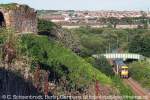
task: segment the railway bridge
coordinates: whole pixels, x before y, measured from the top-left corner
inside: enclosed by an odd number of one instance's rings
[[[131,53],[107,53],[105,54],[97,54],[91,55],[95,58],[100,58],[102,56],[106,58],[107,59],[121,59],[125,60],[129,59],[138,60],[144,60],[145,58],[145,57],[139,54]]]

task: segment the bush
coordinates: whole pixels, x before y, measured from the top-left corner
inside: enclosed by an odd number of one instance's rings
[[[150,63],[145,61],[141,61],[143,62],[135,62],[129,65],[129,70],[132,78],[136,80],[137,81],[142,84],[143,87],[150,89],[150,66],[149,68],[150,64]]]
[[[92,57],[88,57],[84,58],[85,60],[91,64],[96,68],[107,75],[108,76],[114,76],[115,75],[112,69],[112,66],[108,63],[107,59],[102,56],[103,57],[101,57],[98,59],[96,59]]]
[[[119,89],[120,94],[124,96],[124,95],[129,96],[133,96],[134,95],[131,90],[132,89],[123,84],[123,80],[121,79],[119,78],[121,77],[116,76],[113,71],[111,66],[110,66],[108,62],[105,58],[101,57],[102,58],[98,59],[97,60],[91,57],[87,57],[89,58],[85,58],[87,62],[91,63],[92,65],[105,74],[110,77],[111,77],[111,79],[113,82],[115,87],[117,87],[118,91]],[[127,98],[124,100],[133,100],[128,98]]]
[[[112,79],[113,81],[115,86],[119,89],[121,95],[122,94],[124,96],[134,96],[134,94],[131,90],[131,88],[130,88],[125,85],[124,84],[122,79],[121,79],[117,76],[113,76]],[[125,99],[123,100],[133,100],[135,99],[127,98]]]
[[[112,84],[111,80],[106,76],[96,69],[94,68],[88,63],[86,61],[75,54],[69,49],[64,48],[62,45],[58,44],[54,41],[49,41],[48,38],[49,37],[43,36],[27,35],[23,35],[21,38],[22,41],[20,43],[26,46],[22,46],[21,50],[24,55],[28,54],[29,57],[32,57],[33,62],[38,62],[44,65],[49,65],[46,67],[50,67],[48,69],[53,71],[54,72],[58,72],[56,73],[58,77],[62,77],[65,76],[69,81],[70,82],[76,84],[77,87],[83,87],[91,83],[95,78],[101,82],[103,84]],[[63,70],[63,68],[67,69],[68,71]],[[94,77],[95,75],[96,73],[96,77]]]
[[[89,58],[85,60],[82,58],[78,56],[69,49],[67,49],[53,40],[48,40],[48,37],[46,36],[42,36],[30,34],[24,34],[26,35],[21,35],[17,42],[18,48],[17,48],[20,53],[19,57],[20,56],[26,56],[29,58],[31,58],[31,62],[32,62],[31,66],[34,70],[35,64],[35,63],[39,63],[43,69],[50,70],[50,77],[52,77],[56,80],[63,78],[64,78],[69,82],[67,86],[67,88],[74,88],[75,90],[75,86],[78,89],[84,88],[91,84],[96,80],[97,80],[103,85],[115,86],[114,82],[108,77],[104,74],[105,72],[106,70],[103,71],[104,73],[101,73],[98,69],[93,67],[91,63],[92,63],[96,60],[92,58]],[[2,41],[5,39],[5,35],[7,35],[3,31],[4,35],[0,34],[0,37]]]
[[[47,21],[42,19],[38,19],[38,30],[39,34],[49,35],[48,34],[50,33],[54,26],[57,26],[55,24],[50,21]]]
[[[112,67],[108,62],[106,58],[102,57],[98,59],[95,59],[95,61],[93,65],[94,66],[99,70],[104,73],[108,76],[112,76],[115,75],[112,69]]]
[[[129,46],[129,52],[134,53],[139,53],[143,55],[143,56],[150,57],[150,42],[149,44],[150,38],[150,34],[148,33],[143,34],[142,35],[140,34],[136,35],[130,43]]]
[[[101,28],[88,28],[82,27],[78,29],[72,29],[73,33],[76,34],[77,34],[80,39],[81,45],[88,50],[89,54],[101,53],[105,53],[106,51],[108,52],[112,52],[118,48],[122,48],[125,51],[129,50],[128,49],[129,36],[129,32],[127,30],[123,29]]]

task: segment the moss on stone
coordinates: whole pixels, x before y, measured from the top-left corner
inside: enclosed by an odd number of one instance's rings
[[[15,3],[10,3],[8,4],[0,4],[0,8],[3,8],[9,10],[13,10],[15,9],[26,8],[24,9],[31,8],[27,5],[22,5]],[[19,7],[18,8],[18,6],[19,6]]]

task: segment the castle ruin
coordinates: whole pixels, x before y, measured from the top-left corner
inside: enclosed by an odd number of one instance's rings
[[[0,27],[12,28],[13,29],[17,32],[20,33],[36,33],[37,31],[37,14],[35,10],[26,5],[21,5],[14,3],[12,4],[0,4]]]

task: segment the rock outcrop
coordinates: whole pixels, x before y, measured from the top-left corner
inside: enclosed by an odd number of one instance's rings
[[[15,73],[12,72],[4,69],[0,68],[0,95],[21,95],[23,96],[28,95],[26,96],[33,95],[40,95],[40,94],[37,90],[32,84],[32,83],[27,82],[21,77]]]

